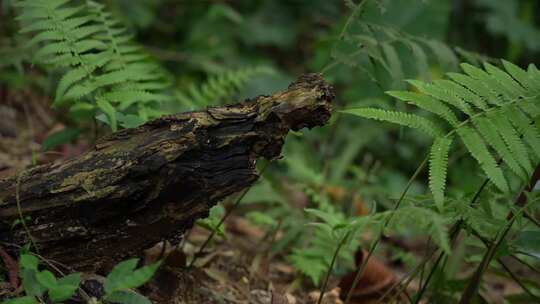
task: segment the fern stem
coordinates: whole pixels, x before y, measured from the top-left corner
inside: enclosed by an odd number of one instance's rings
[[[349,229],[345,235],[340,241],[334,253],[324,282],[322,286],[319,298],[317,304],[321,304],[324,297],[331,274],[338,255],[342,247],[349,236],[351,231]]]
[[[348,18],[347,19],[345,24],[341,31],[339,36],[339,40],[342,40],[344,37],[353,19],[354,19],[358,16],[357,15],[361,14],[365,5],[368,1],[369,0],[361,0],[355,7]]]
[[[189,263],[188,268],[193,268],[194,264],[199,257],[214,237],[216,233],[224,222],[229,217],[232,212],[240,203],[245,196],[249,191],[252,187],[249,187],[240,194],[232,206],[228,209],[224,215],[220,220],[216,226],[211,232],[210,234]],[[261,170],[259,174],[261,177],[265,170],[269,166],[270,162],[267,162]]]
[[[415,297],[415,299],[414,304],[418,304],[426,290],[436,270],[438,265],[441,261],[446,255],[442,250],[434,264],[434,265],[431,269],[422,287],[418,293]],[[444,264],[443,267],[444,269]]]
[[[515,220],[514,216],[510,221],[504,228],[504,230],[498,233],[496,237],[494,242],[489,247],[468,284],[465,290],[462,294],[459,304],[469,304],[477,293],[482,277],[488,266],[495,254],[496,250],[506,236]]]
[[[352,292],[356,287],[360,279],[371,256],[377,247],[383,235],[384,231],[386,227],[390,222],[393,217],[394,212],[391,212],[387,219],[381,226],[377,237],[370,247],[368,254],[360,266],[358,272],[357,272],[345,299],[344,304],[348,304],[352,296]],[[393,209],[395,212],[398,209],[414,181],[422,171],[426,165],[429,159],[429,155],[424,158],[424,159],[410,178],[401,194],[399,199]]]
[[[351,23],[357,16],[357,15],[361,14],[365,5],[368,1],[369,0],[361,0],[354,8],[353,10],[347,19],[338,37],[338,40],[343,40],[348,29]],[[330,69],[340,63],[336,59],[325,66],[321,71],[322,75]],[[350,55],[351,57],[356,55],[362,52],[363,50],[361,49],[354,52]],[[334,44],[332,48],[332,54],[336,47],[336,44]]]

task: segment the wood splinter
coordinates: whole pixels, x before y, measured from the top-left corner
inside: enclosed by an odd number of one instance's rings
[[[78,157],[59,163],[46,164],[26,170],[17,175],[0,181],[0,244],[13,253],[21,246],[29,242],[29,232],[41,255],[80,270],[92,270],[107,269],[124,258],[133,255],[163,239],[174,239],[191,227],[196,220],[207,216],[210,208],[226,197],[252,185],[258,178],[255,165],[257,158],[275,159],[279,157],[287,131],[324,125],[330,117],[334,90],[317,74],[305,74],[290,85],[287,90],[268,96],[261,96],[236,104],[161,117],[137,128],[122,130],[100,140],[92,150]],[[21,225],[11,226],[19,218],[22,212],[28,231]],[[19,198],[19,211],[17,200],[17,191]]]

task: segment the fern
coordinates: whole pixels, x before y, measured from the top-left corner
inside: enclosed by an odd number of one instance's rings
[[[444,217],[440,214],[428,208],[410,205],[399,208],[395,210],[378,213],[374,216],[384,222],[391,217],[390,221],[388,224],[387,229],[394,232],[399,232],[403,233],[403,229],[413,229],[422,233],[428,234],[440,248],[448,254],[451,250],[447,227],[450,221],[450,220]]]
[[[386,92],[391,96],[410,103],[432,114],[429,118],[410,113],[398,112],[372,108],[350,109],[343,112],[363,117],[390,122],[418,129],[434,138],[429,161],[429,184],[435,202],[439,208],[443,206],[450,146],[455,137],[459,138],[469,153],[478,163],[490,181],[503,192],[510,191],[507,180],[508,175],[498,163],[503,163],[525,183],[532,172],[532,164],[537,163],[540,158],[540,132],[534,122],[540,115],[537,104],[540,96],[540,72],[533,64],[526,71],[507,61],[503,61],[505,71],[488,63],[481,69],[465,63],[461,65],[466,74],[448,73],[448,79],[427,83],[419,81],[409,81],[420,93],[393,91]]]
[[[227,98],[229,98],[235,93],[249,80],[256,76],[271,74],[275,72],[271,68],[263,66],[255,66],[228,71],[211,77],[204,83],[199,86],[192,84],[185,90],[177,90],[175,93],[176,100],[182,105],[191,110],[218,104]]]
[[[476,65],[480,58],[484,61],[488,58],[456,48],[456,51],[446,44],[436,40],[415,36],[391,27],[357,20],[349,21],[349,23],[357,25],[360,30],[354,31],[350,29],[344,30],[340,39],[332,51],[332,57],[339,62],[352,66],[358,65],[363,57],[367,56],[373,68],[380,67],[390,75],[393,82],[391,87],[400,88],[405,75],[405,62],[412,60],[416,70],[414,75],[426,80],[430,79],[429,58],[435,58],[441,67],[445,70],[457,70],[460,57]],[[403,59],[399,55],[399,48],[405,47],[410,55]],[[363,66],[373,80],[379,81],[373,71]],[[349,19],[354,19],[354,13]]]
[[[115,130],[118,123],[124,127],[132,127],[160,114],[156,110],[161,102],[171,98],[162,92],[168,87],[167,77],[163,70],[144,53],[141,48],[132,42],[132,38],[122,26],[105,10],[103,5],[90,0],[83,3],[69,0],[23,0],[14,4],[21,9],[17,18],[22,24],[21,33],[34,33],[33,38],[29,41],[28,46],[38,45],[39,49],[35,54],[35,60],[63,69],[64,73],[59,82],[56,91],[54,106],[67,105],[78,109],[82,108],[95,112],[99,110],[106,116],[99,116]]]

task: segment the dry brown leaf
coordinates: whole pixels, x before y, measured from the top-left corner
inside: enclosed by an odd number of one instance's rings
[[[340,298],[340,289],[341,288],[337,287],[327,292],[323,295],[322,304],[343,304],[343,302]],[[318,302],[320,295],[320,291],[313,291],[308,294],[310,299],[311,303],[318,303]]]
[[[288,298],[286,293],[285,295],[278,292],[273,291],[272,293],[272,297],[271,304],[291,304]]]
[[[372,256],[368,261],[365,267],[364,271],[352,293],[351,304],[358,303],[358,304],[363,303],[374,297],[376,298],[380,296],[392,286],[396,279],[396,278],[392,271],[381,262]],[[344,276],[338,284],[342,291],[342,299],[346,296],[349,291],[357,273],[357,270]],[[359,267],[368,253],[364,250],[360,250],[356,253],[355,260],[356,266]]]

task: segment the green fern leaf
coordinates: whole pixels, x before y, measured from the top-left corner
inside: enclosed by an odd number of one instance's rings
[[[385,93],[403,101],[407,101],[425,110],[438,115],[443,118],[451,125],[455,128],[459,123],[459,122],[454,113],[450,108],[443,103],[438,100],[427,95],[412,92],[400,91],[388,91]]]
[[[74,36],[78,40],[80,40],[93,35],[103,30],[103,27],[100,25],[86,25],[71,30],[69,33]]]
[[[523,140],[531,147],[537,159],[540,159],[540,133],[536,124],[518,109],[514,108],[508,110],[504,113],[508,118],[516,127],[519,133],[523,136]]]
[[[60,41],[64,39],[64,38],[65,37],[56,31],[46,30],[42,32],[33,37],[32,39],[28,41],[27,46],[27,47],[31,47],[39,43],[50,40],[56,41]]]
[[[62,77],[57,87],[55,101],[55,103],[60,101],[63,99],[64,95],[70,86],[86,77],[88,77],[95,69],[100,67],[110,60],[109,56],[102,54],[98,56],[88,58],[87,65],[83,67],[79,67],[68,72]]]
[[[466,63],[462,63],[460,66],[464,71],[466,73],[473,78],[480,81],[483,86],[484,86],[486,90],[492,92],[489,101],[490,102],[496,105],[502,105],[505,97],[508,101],[508,95],[506,91],[486,72],[481,69]]]
[[[405,40],[404,42],[410,49],[413,56],[414,56],[418,73],[423,80],[428,81],[430,80],[429,71],[429,66],[428,57],[424,50],[415,42],[411,40]]]
[[[123,91],[119,90],[115,90],[115,91],[107,93],[103,95],[106,99],[110,101],[119,103],[118,109],[122,111],[125,110],[135,103],[145,103],[151,101],[163,101],[171,99],[166,95],[153,93],[145,91],[139,91],[125,90]]]
[[[457,129],[457,133],[468,150],[477,161],[488,177],[500,190],[506,193],[509,191],[508,185],[502,171],[489,151],[481,137],[472,129],[466,126]]]
[[[442,210],[444,202],[444,194],[446,181],[448,162],[448,154],[453,138],[451,137],[437,137],[435,140],[431,148],[430,156],[429,181],[429,185],[434,197],[435,203],[440,211]]]
[[[58,41],[60,42],[55,42],[47,45],[42,48],[36,52],[35,57],[39,60],[41,60],[48,56],[65,53],[70,53],[70,49],[68,43],[64,41]]]
[[[383,109],[367,108],[355,109],[343,110],[342,112],[366,118],[389,122],[417,129],[433,137],[437,137],[442,136],[443,132],[430,120],[420,116],[408,113],[384,110]]]
[[[519,164],[523,167],[528,174],[532,173],[533,169],[529,159],[527,150],[520,137],[514,127],[503,112],[497,112],[488,114],[488,118],[494,122],[494,124],[509,148],[514,155]]]
[[[526,93],[525,89],[508,74],[500,69],[486,62],[484,65],[487,72],[492,75],[495,80],[503,87],[507,90],[509,99],[513,99],[519,96],[526,97]]]
[[[473,105],[478,109],[484,111],[489,110],[487,105],[482,98],[475,94],[471,91],[455,82],[449,80],[441,79],[442,80],[437,80],[433,83],[438,87],[445,88],[448,93],[453,94],[456,98],[460,99],[465,103],[469,103]]]
[[[107,49],[107,45],[103,42],[98,40],[91,39],[87,39],[78,42],[74,44],[73,49],[77,51],[79,54],[84,53],[90,50],[105,50]]]
[[[445,44],[439,41],[433,40],[425,40],[424,42],[430,47],[432,51],[435,55],[439,62],[441,66],[445,67],[445,70],[455,70],[458,65],[458,60],[454,52]]]
[[[62,8],[57,8],[52,11],[53,17],[54,18],[61,20],[66,20],[76,14],[79,13],[84,10],[85,6],[84,5],[81,5],[77,6]],[[49,17],[49,15],[47,15],[47,12],[43,12],[45,13],[45,17]]]
[[[537,67],[533,64],[529,64],[527,72],[529,76],[529,79],[533,82],[535,87],[540,87],[540,72]]]
[[[493,124],[490,120],[484,117],[476,117],[472,119],[475,126],[478,131],[489,145],[494,149],[508,167],[518,176],[524,180],[528,180],[528,175],[523,169],[515,158],[512,152],[508,148],[506,144],[500,134],[497,130],[497,126]]]
[[[487,103],[497,105],[502,105],[497,95],[483,83],[469,76],[457,73],[446,73],[452,80],[460,84],[468,89],[475,94],[483,98]]]
[[[525,88],[530,91],[534,94],[539,94],[540,92],[540,87],[535,86],[533,80],[532,82],[530,78],[529,80],[529,75],[527,72],[516,65],[512,63],[505,60],[502,60],[503,65],[508,73],[516,80]]]
[[[414,80],[408,80],[408,82],[414,86],[420,91],[433,97],[437,99],[445,102],[457,108],[471,117],[474,113],[468,104],[459,98],[458,98],[449,91],[449,88],[446,88],[442,83],[428,84],[420,81]]]
[[[98,98],[96,102],[97,105],[99,109],[103,111],[103,113],[105,113],[107,117],[112,130],[115,131],[117,130],[117,116],[115,108],[112,106],[110,102],[103,98]]]
[[[402,81],[401,81],[404,77],[403,69],[399,57],[395,48],[391,44],[387,43],[382,43],[381,45],[387,64],[389,68],[389,72],[391,76],[394,81],[393,87],[397,88],[402,87]]]
[[[81,26],[94,20],[95,19],[91,16],[83,16],[79,17],[75,17],[65,20],[61,21],[61,25],[62,27],[65,31],[72,30]]]

